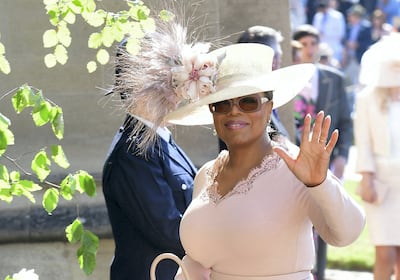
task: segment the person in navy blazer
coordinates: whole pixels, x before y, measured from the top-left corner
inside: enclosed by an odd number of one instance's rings
[[[110,280],[138,279],[143,280],[149,279],[150,264],[159,253],[170,252],[182,257],[184,253],[179,237],[179,225],[183,214],[191,200],[193,184],[193,179],[196,173],[196,168],[180,147],[168,141],[169,134],[162,126],[157,129],[157,139],[144,155],[137,152],[142,133],[132,136],[132,130],[140,121],[133,117],[128,117],[124,124],[116,134],[108,156],[104,165],[102,182],[104,195],[115,242],[115,252],[111,267]],[[157,280],[171,280],[177,271],[178,265],[166,259],[157,266]]]
[[[345,47],[346,45],[346,57],[347,61],[344,62],[344,67],[353,57],[359,65],[361,58],[365,51],[370,47],[373,42],[372,37],[372,28],[371,24],[369,20],[365,19],[366,11],[364,7],[359,4],[354,4],[347,12],[347,16],[348,22],[346,30]]]

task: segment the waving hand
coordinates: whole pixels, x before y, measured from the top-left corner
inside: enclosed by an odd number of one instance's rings
[[[275,152],[284,160],[289,168],[299,180],[303,182],[306,186],[311,187],[319,185],[325,180],[329,166],[330,156],[337,142],[339,134],[338,130],[335,130],[332,134],[330,139],[328,139],[328,135],[331,122],[331,119],[329,115],[325,117],[323,111],[320,111],[317,115],[314,124],[311,129],[311,117],[309,114],[305,117],[301,143],[300,146],[300,151],[296,158],[292,158],[285,150],[279,147],[274,147]]]

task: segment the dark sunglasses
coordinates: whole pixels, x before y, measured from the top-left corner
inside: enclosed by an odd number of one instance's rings
[[[261,97],[258,95],[252,95],[250,96],[244,96],[239,98],[226,100],[210,104],[209,103],[209,108],[212,114],[224,114],[229,113],[232,109],[236,104],[240,111],[246,113],[256,112],[256,111],[260,110],[262,104],[271,100],[266,97]]]

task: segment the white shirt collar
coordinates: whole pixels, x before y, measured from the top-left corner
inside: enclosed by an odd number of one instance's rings
[[[171,135],[171,133],[168,129],[167,127],[161,127],[161,126],[157,128],[156,133],[164,140],[169,143]],[[152,129],[154,127],[154,123],[153,123],[150,121],[136,115],[131,115],[134,117],[145,124],[147,126]]]

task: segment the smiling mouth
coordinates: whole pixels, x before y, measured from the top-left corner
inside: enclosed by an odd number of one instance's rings
[[[239,129],[247,126],[247,123],[243,122],[233,122],[235,123],[229,122],[231,123],[226,123],[225,126],[226,127],[230,129]]]

